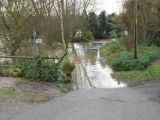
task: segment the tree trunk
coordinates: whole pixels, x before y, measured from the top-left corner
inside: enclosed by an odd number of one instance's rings
[[[14,50],[12,50],[10,55],[13,56],[15,56],[16,51]],[[14,65],[16,64],[16,59],[15,58],[11,58],[13,59],[11,60]]]
[[[60,15],[61,19],[60,17],[61,30],[61,37],[65,51],[67,48],[67,46],[64,35],[64,0],[61,0],[61,6],[60,11],[61,9]]]

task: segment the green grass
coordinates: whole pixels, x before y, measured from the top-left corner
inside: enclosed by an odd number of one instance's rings
[[[119,52],[125,51],[125,47],[119,42],[114,42],[107,44],[100,49],[100,53],[101,57],[103,57],[108,64],[111,64],[112,60],[117,56]]]
[[[135,60],[133,56],[133,49],[129,50],[131,51],[126,51],[125,46],[120,42],[113,42],[109,44],[107,44],[101,48],[100,53],[101,57],[103,57],[107,64],[109,64],[114,70],[119,71],[137,70],[143,70],[150,65],[150,63],[157,59],[160,59],[160,48],[156,46],[152,46],[140,45],[138,48],[138,58]]]
[[[15,92],[15,89],[10,87],[2,87],[4,88],[0,88],[0,102],[1,102],[5,101],[14,96]]]
[[[135,86],[146,83],[147,82],[155,80],[160,80],[160,65],[158,64],[153,65],[149,66],[146,70],[142,71],[128,71],[114,72],[112,76],[117,79],[122,81],[128,84],[128,86]]]
[[[0,102],[3,102],[15,99],[17,99],[25,101],[36,102],[40,102],[49,100],[49,97],[44,95],[40,95],[35,93],[27,92],[20,92],[15,90],[14,88],[10,87],[2,87],[4,88],[0,88]]]

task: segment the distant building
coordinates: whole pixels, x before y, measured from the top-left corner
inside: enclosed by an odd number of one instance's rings
[[[83,32],[79,29],[79,31],[78,29],[75,35],[75,38],[81,38],[83,36]]]

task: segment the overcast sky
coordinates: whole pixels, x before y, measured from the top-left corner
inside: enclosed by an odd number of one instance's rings
[[[122,1],[124,0],[98,0],[98,7],[97,5],[98,9],[97,12],[99,12],[103,10],[106,10],[106,13],[108,14],[115,13],[119,13],[121,11],[122,5]]]

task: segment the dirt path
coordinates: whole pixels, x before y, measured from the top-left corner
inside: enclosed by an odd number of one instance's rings
[[[41,105],[41,106],[24,113],[25,114],[21,114],[11,120],[159,120],[160,108],[160,81],[156,81],[145,85],[133,88],[129,88],[107,89],[94,89],[82,91],[78,91],[72,92],[54,101],[52,101],[46,104]]]
[[[0,77],[0,88],[5,87],[9,87],[14,86],[15,82],[20,80],[18,79],[16,79],[4,77]]]

